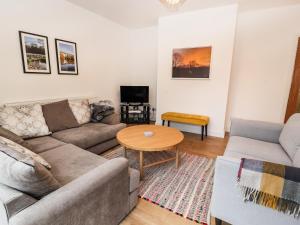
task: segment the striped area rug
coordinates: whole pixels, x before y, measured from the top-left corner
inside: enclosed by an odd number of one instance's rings
[[[141,181],[139,197],[158,205],[186,218],[202,224],[208,224],[209,216],[208,214],[212,191],[214,165],[214,160],[185,153],[181,157],[181,164],[179,169],[176,169],[174,161],[145,169],[144,179]],[[152,152],[148,153],[145,153],[145,164],[153,162],[173,156],[174,152]],[[127,155],[129,159],[129,163],[132,168],[138,168],[138,153],[135,151],[128,151]],[[117,157],[123,156],[124,152],[123,148],[117,148],[103,155],[103,156],[109,159]]]

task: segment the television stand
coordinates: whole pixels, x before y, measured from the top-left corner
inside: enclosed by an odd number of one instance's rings
[[[122,103],[120,104],[121,112],[121,121],[122,123],[131,124],[149,124],[150,122],[150,104],[148,103]]]

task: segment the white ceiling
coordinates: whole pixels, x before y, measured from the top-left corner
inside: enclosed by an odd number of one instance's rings
[[[240,10],[250,10],[275,7],[292,4],[299,4],[300,0],[187,0],[183,6],[179,10],[172,12],[167,9],[157,0],[66,0],[68,1],[105,17],[124,26],[131,28],[140,28],[150,26],[157,24],[158,18],[162,16],[206,8],[222,6],[234,3],[239,3]]]

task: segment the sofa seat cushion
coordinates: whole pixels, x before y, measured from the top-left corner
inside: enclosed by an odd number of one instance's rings
[[[89,123],[80,127],[64,130],[55,133],[51,136],[61,141],[75,145],[81,148],[86,149],[90,148],[98,144],[102,143],[106,141],[114,138],[119,130],[120,130],[127,126],[124,124],[109,125],[101,123]]]
[[[100,165],[106,162],[107,160],[103,158],[80,148],[71,144],[68,144],[61,146],[39,154],[44,158],[50,163],[52,167],[51,171],[53,175],[60,183],[64,185],[95,168]]]
[[[98,155],[118,145],[119,144],[116,138],[114,138],[109,140],[92,147],[87,149],[86,150],[96,154]]]
[[[49,136],[45,136],[43,137],[35,138],[26,140],[26,141],[30,146],[30,150],[31,150],[36,153],[41,153],[54,148],[67,144],[63,142]]]
[[[224,154],[226,156],[236,158],[245,158],[256,159],[264,161],[267,161],[280,164],[288,165],[292,165],[292,161],[279,144],[271,143],[252,139],[243,137],[235,136],[230,137],[230,138]]]

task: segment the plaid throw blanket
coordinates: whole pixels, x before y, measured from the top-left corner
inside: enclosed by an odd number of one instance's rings
[[[267,207],[274,209],[299,218],[300,212],[300,168],[293,167],[250,159],[243,159],[242,158],[238,175],[238,183],[241,189],[245,201],[249,201]]]

